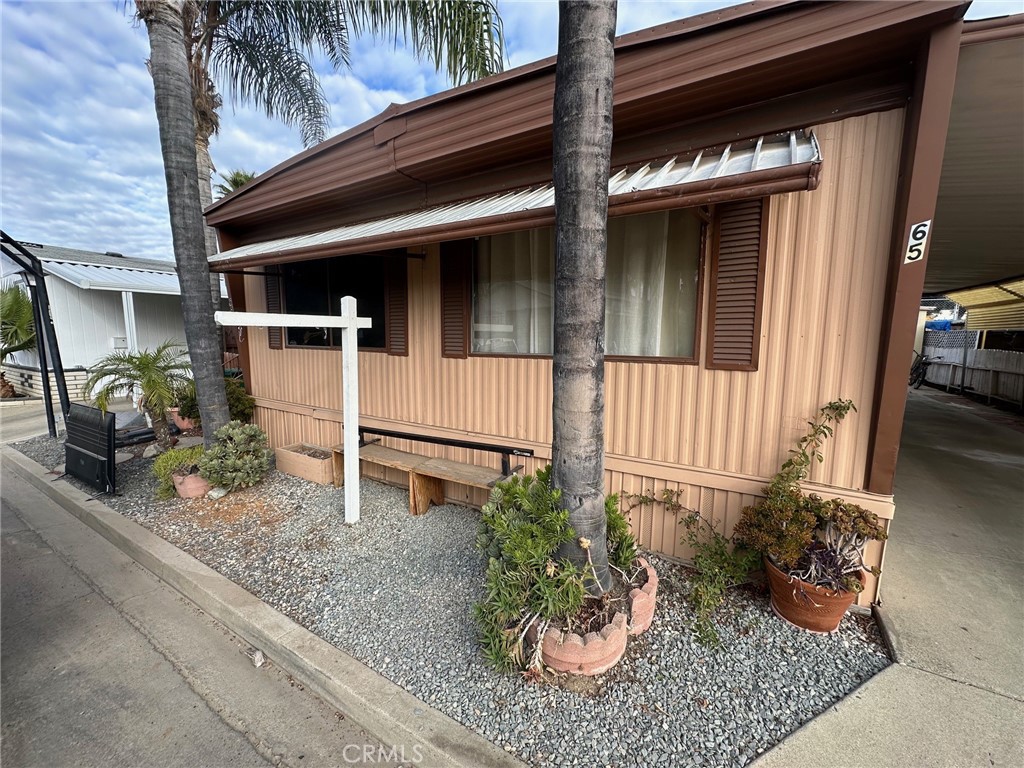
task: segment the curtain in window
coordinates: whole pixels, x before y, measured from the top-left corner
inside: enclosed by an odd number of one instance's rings
[[[701,221],[687,209],[609,219],[608,226],[608,254],[606,278],[606,351],[607,355],[682,358],[693,358],[701,239]],[[476,259],[473,305],[472,352],[486,354],[552,354],[553,326],[554,229],[546,228],[480,238]]]
[[[552,354],[554,235],[552,228],[546,228],[498,235],[480,239],[477,252],[472,339],[472,352],[484,354]]]
[[[608,223],[608,259],[606,275],[606,354],[629,356],[693,357],[701,225],[696,216],[685,209],[612,219]]]

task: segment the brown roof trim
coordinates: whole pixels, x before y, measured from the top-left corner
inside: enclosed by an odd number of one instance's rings
[[[335,243],[330,243],[233,259],[229,258],[210,263],[211,271],[267,265],[406,247],[548,226],[554,224],[554,206],[544,208],[521,211],[475,219],[455,224],[448,223]],[[821,163],[807,162],[800,164],[751,172],[697,182],[680,186],[634,192],[610,197],[608,216],[612,217],[761,197],[789,192],[814,190],[818,185]]]
[[[1008,16],[965,22],[963,32],[961,36],[961,47],[976,44],[1024,37],[1024,14],[1017,14]]]
[[[729,28],[751,23],[755,18],[781,15],[788,11],[795,15],[792,24],[774,23],[779,29],[764,34],[765,48],[772,48],[783,28],[786,36],[797,35],[802,28],[819,23],[813,10],[825,9],[828,16],[846,14],[851,7],[872,8],[871,22],[854,27],[862,33],[871,31],[871,24],[876,23],[881,27],[903,23],[911,19],[927,16],[937,22],[944,16],[952,18],[962,15],[968,4],[960,0],[933,0],[929,2],[899,2],[873,3],[854,0],[845,3],[799,2],[792,0],[767,0],[737,6],[661,25],[619,37],[616,42],[616,54],[626,53],[670,39],[683,39],[707,32],[718,33]],[[285,161],[264,173],[244,188],[213,203],[206,211],[211,225],[228,224],[236,214],[221,210],[230,203],[252,194],[268,181],[316,156],[326,153],[346,142],[369,134],[384,122],[441,105],[452,105],[467,97],[487,92],[495,93],[515,83],[526,84],[530,79],[550,76],[556,57],[549,58],[403,105],[392,105],[381,114]],[[775,43],[781,47],[777,55],[782,56],[800,52],[807,42],[799,42],[795,49],[789,41]],[[735,58],[737,52],[721,45],[722,52],[714,54],[723,61]],[[412,162],[406,173],[415,173],[416,162]]]
[[[550,56],[495,75],[402,104],[392,103],[381,113],[282,162],[257,177],[249,184],[215,201],[205,209],[205,214],[215,211],[234,198],[250,191],[264,181],[300,163],[308,157],[321,152],[376,127],[389,120],[443,102],[453,100],[481,90],[500,88],[510,80],[523,78],[554,69],[557,56]],[[807,4],[809,0],[754,0],[743,4],[673,21],[617,37],[615,41],[616,52],[652,43],[666,38],[691,34],[713,26],[724,26],[756,16],[771,13],[790,5]]]

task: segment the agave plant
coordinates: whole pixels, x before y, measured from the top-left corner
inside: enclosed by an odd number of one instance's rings
[[[99,409],[106,411],[112,398],[125,395],[139,395],[139,407],[151,420],[158,444],[165,449],[172,445],[165,411],[174,405],[177,391],[189,381],[190,366],[181,343],[168,340],[152,350],[147,349],[136,353],[115,352],[99,360],[90,370],[90,375],[84,386],[86,397],[92,398]]]

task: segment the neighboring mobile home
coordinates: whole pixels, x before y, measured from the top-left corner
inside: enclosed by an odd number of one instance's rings
[[[891,520],[893,479],[927,245],[918,225],[932,220],[964,10],[962,2],[773,3],[746,4],[618,38],[609,230],[606,390],[607,492],[680,489],[686,505],[716,519],[729,531],[743,506],[752,503],[821,405],[837,398],[852,398],[860,409],[839,427],[808,487],[822,494],[844,496]],[[388,108],[381,115],[287,161],[207,210],[224,248],[211,265],[225,272],[235,309],[337,314],[339,297],[352,294],[375,325],[360,337],[361,424],[405,433],[528,447],[536,452],[525,468],[531,472],[550,460],[552,247],[551,132],[553,58],[412,103]],[[336,338],[323,329],[250,329],[241,356],[259,420],[276,446],[303,440],[330,447],[341,441],[340,357]],[[657,505],[633,511],[632,522],[643,546],[685,558],[677,514]],[[494,454],[408,441],[384,440],[395,448],[494,466]],[[483,493],[449,482],[447,498],[479,504]],[[400,482],[402,475],[366,465],[377,477]],[[873,578],[861,603],[877,594]],[[880,545],[868,557],[880,564]]]
[[[169,339],[184,342],[185,337],[180,298],[180,287],[173,261],[130,258],[114,252],[101,253],[34,243],[22,243],[41,263],[46,274],[51,313],[71,398],[80,400],[87,369],[111,352],[152,348]],[[42,395],[42,390],[37,353],[32,349],[14,354],[4,367],[8,380],[23,394]],[[15,264],[5,259],[2,280],[4,285],[24,283]],[[55,399],[57,390],[50,388]]]

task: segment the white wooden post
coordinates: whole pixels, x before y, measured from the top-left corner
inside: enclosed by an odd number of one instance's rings
[[[345,523],[350,524],[358,522],[360,513],[359,482],[359,408],[358,385],[358,336],[356,298],[346,296],[341,299],[340,313],[342,320],[347,321],[342,330],[343,406],[343,424],[345,507]]]
[[[358,318],[356,299],[350,296],[341,298],[341,316],[323,315],[303,315],[224,311],[215,312],[215,321],[222,326],[261,327],[315,327],[343,329],[342,367],[344,448],[345,456],[345,523],[350,524],[359,522],[360,512],[359,487],[359,453],[358,362],[358,329],[372,327],[371,318]]]

